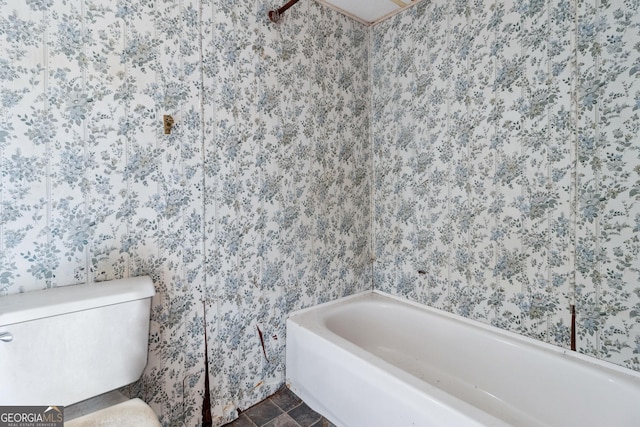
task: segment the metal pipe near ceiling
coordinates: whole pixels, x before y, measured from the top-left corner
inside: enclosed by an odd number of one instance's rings
[[[289,0],[288,2],[278,9],[269,11],[268,16],[271,21],[275,23],[279,22],[281,18],[285,11],[298,2],[300,0]]]

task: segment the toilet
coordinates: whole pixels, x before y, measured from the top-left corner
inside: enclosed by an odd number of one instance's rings
[[[151,298],[155,292],[150,277],[137,277],[106,282],[61,287],[0,297],[0,359],[3,369],[0,391],[0,406],[65,406],[65,427],[114,426],[156,427],[161,425],[152,409],[140,399],[129,399],[117,390],[140,379],[147,362],[147,355]]]

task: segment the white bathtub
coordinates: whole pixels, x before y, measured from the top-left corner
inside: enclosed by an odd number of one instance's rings
[[[640,426],[640,373],[496,328],[377,292],[368,292],[292,313],[287,322],[286,355],[286,371],[288,386],[312,408],[324,415],[339,427],[464,426]]]

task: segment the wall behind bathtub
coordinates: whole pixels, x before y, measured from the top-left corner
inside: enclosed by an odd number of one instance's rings
[[[0,295],[147,274],[153,277],[158,293],[153,302],[149,365],[141,381],[131,391],[148,401],[168,427],[201,425],[205,364],[208,359],[214,426],[234,418],[236,408],[245,408],[271,393],[284,379],[284,320],[289,311],[370,287],[370,186],[368,29],[311,1],[299,4],[278,27],[266,21],[266,12],[275,5],[265,2],[143,0],[125,1],[92,0],[0,2]],[[169,136],[162,133],[162,114],[172,114],[177,124]],[[203,345],[206,328],[209,353]]]
[[[639,109],[640,105],[640,12],[638,2],[560,1],[426,1],[372,29],[372,133],[374,140],[375,287],[567,348],[570,344],[570,305],[575,303],[577,314],[577,350],[633,369],[640,370],[640,294],[639,279],[640,203]]]

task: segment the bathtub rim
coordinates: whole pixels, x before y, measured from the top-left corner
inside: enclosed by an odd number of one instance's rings
[[[389,299],[401,305],[407,305],[420,311],[424,311],[473,328],[479,328],[485,332],[505,336],[529,347],[552,353],[564,358],[575,359],[581,363],[597,367],[598,369],[612,371],[632,382],[637,382],[640,386],[640,372],[611,362],[536,339],[502,328],[427,305],[410,300],[404,297],[391,294],[378,290],[367,290],[361,292],[294,311],[289,314],[286,320],[294,323],[299,326],[307,328],[319,334],[321,338],[326,340],[337,339],[341,343],[347,344],[346,348],[353,353],[357,349],[356,354],[361,352],[368,353],[356,344],[341,336],[327,327],[325,323],[318,324],[319,316],[314,316],[311,321],[309,313],[323,309],[337,308],[355,300],[365,300],[372,297],[376,298]],[[390,364],[372,353],[367,355],[373,358]],[[369,361],[369,357],[364,358]]]

